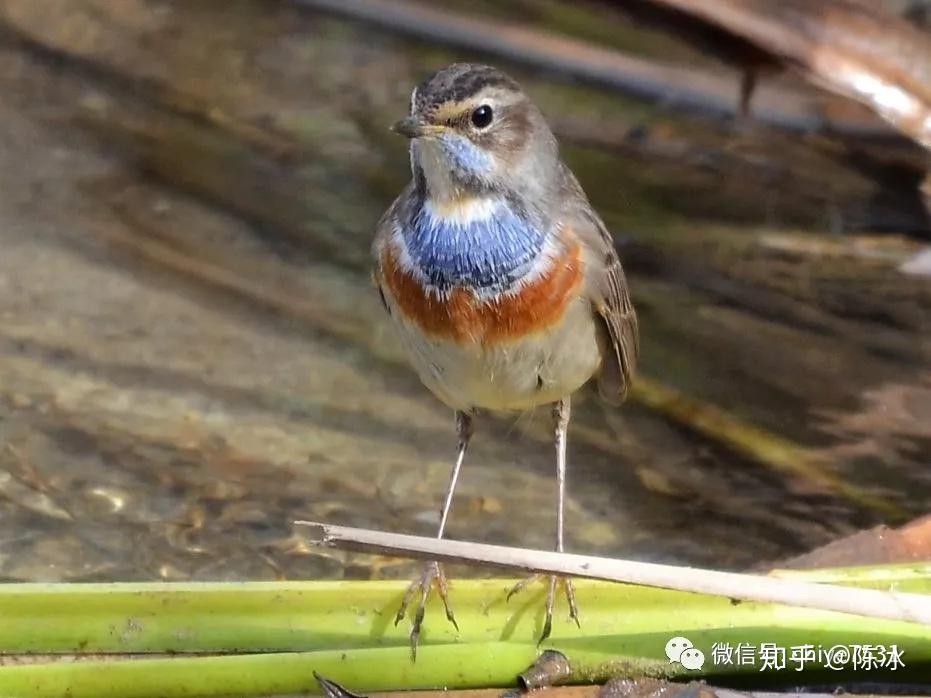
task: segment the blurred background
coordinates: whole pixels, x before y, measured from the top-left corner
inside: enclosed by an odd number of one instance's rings
[[[515,76],[545,112],[569,162],[613,233],[630,279],[642,331],[642,378],[627,405],[608,408],[588,388],[576,399],[570,433],[568,548],[573,551],[741,569],[778,561],[871,525],[903,523],[931,509],[931,233],[925,192],[931,75],[924,2],[850,0],[713,2],[478,0],[423,4],[384,0],[1,0],[0,5],[0,578],[7,580],[141,580],[407,577],[413,563],[307,547],[291,528],[295,517],[432,535],[455,447],[452,415],[423,388],[400,352],[369,282],[369,247],[376,221],[410,176],[405,143],[387,127],[406,112],[411,86],[453,60],[491,62]],[[546,409],[533,414],[481,420],[463,472],[449,530],[450,537],[549,548],[554,536],[554,466]]]

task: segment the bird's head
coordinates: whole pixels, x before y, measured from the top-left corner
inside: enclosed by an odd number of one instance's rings
[[[467,198],[494,195],[515,195],[532,200],[546,194],[557,170],[558,152],[555,139],[540,113],[514,80],[493,67],[473,64],[454,64],[435,73],[414,89],[411,96],[409,116],[396,123],[392,130],[411,139],[411,165],[415,179],[429,197],[440,202],[453,202]]]

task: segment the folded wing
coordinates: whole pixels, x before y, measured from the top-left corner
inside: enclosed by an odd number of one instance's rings
[[[571,228],[588,252],[589,266],[587,291],[598,323],[601,342],[602,364],[598,377],[599,392],[603,398],[616,405],[623,401],[635,375],[639,351],[639,333],[637,316],[631,301],[627,281],[615,248],[613,239],[602,221],[590,206],[575,176],[565,167],[565,185],[572,195],[564,198],[570,203],[563,213],[565,224]]]

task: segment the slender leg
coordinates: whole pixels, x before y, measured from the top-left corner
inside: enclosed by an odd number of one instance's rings
[[[443,538],[451,507],[455,488],[457,483],[460,471],[469,442],[473,433],[472,418],[465,412],[457,411],[455,416],[458,442],[457,458],[453,469],[441,512],[441,518],[437,535],[438,540]]]
[[[564,552],[564,513],[567,460],[567,433],[570,416],[570,398],[566,397],[554,404],[552,410],[557,466],[557,519],[556,552]],[[543,629],[539,643],[549,638],[552,628],[552,618],[557,586],[562,582],[565,588],[571,618],[580,626],[572,579],[551,575],[548,579],[548,588]],[[533,575],[514,586],[508,593],[508,598],[519,592],[535,581],[541,579],[542,575]]]
[[[419,579],[414,580],[405,593],[395,620],[395,626],[405,617],[409,605],[418,593],[420,597],[413,621],[410,636],[412,657],[416,658],[416,650],[424,618],[427,599],[435,581],[439,595],[443,602],[447,618],[458,631],[458,626],[448,600],[448,586],[443,566],[434,560],[426,565]],[[467,448],[473,432],[472,419],[468,414],[462,411],[457,411],[455,416],[458,439],[458,447],[456,460],[450,478],[442,509],[437,535],[438,539],[443,539],[456,486]]]
[[[557,461],[557,535],[556,552],[564,552],[564,517],[567,462],[567,434],[570,417],[570,399],[568,396],[554,405],[553,415]],[[570,616],[579,627],[580,625],[572,582],[569,577],[564,579]],[[555,593],[555,576],[551,580],[548,619],[551,619],[552,599]]]

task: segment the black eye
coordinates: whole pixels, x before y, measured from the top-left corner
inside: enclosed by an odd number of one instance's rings
[[[471,115],[471,120],[475,127],[480,128],[485,128],[491,123],[493,116],[493,111],[491,107],[487,105],[482,105],[474,110]]]

